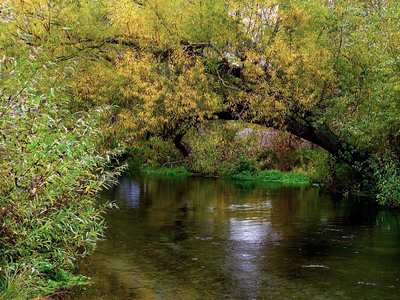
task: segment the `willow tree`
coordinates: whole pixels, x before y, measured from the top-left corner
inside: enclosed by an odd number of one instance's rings
[[[175,1],[167,0],[75,1],[12,0],[3,2],[3,12],[10,21],[2,24],[2,50],[12,55],[24,53],[36,59],[45,59],[54,62],[60,78],[60,89],[76,98],[69,104],[72,111],[97,107],[110,108],[102,128],[109,143],[132,144],[137,138],[154,135],[175,139],[176,145],[188,128],[196,123],[217,118],[238,120],[286,130],[321,146],[334,155],[352,162],[365,160],[370,153],[383,152],[387,149],[400,156],[399,133],[398,69],[399,65],[399,5],[395,0],[367,1],[355,0],[347,1],[309,0],[243,1],[201,0]]]

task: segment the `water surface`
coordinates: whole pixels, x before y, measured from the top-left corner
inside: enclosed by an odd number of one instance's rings
[[[92,278],[95,283],[78,292],[74,299],[272,299],[400,299],[400,215],[397,211],[379,207],[372,199],[325,194],[313,187],[285,187],[275,183],[246,183],[213,178],[199,178],[193,177],[182,179],[149,177],[138,175],[121,178],[119,185],[103,193],[100,201],[113,200],[120,207],[119,211],[108,212],[106,218],[108,226],[105,240],[100,242],[95,253],[81,262],[79,272]]]

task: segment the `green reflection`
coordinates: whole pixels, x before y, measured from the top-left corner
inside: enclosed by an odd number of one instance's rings
[[[374,202],[367,199],[342,197],[320,193],[318,189],[310,187],[287,187],[274,183],[237,182],[212,178],[165,178],[135,175],[121,179],[120,185],[104,193],[102,200],[114,200],[122,210],[109,213],[106,217],[108,223],[107,240],[100,243],[97,252],[80,264],[82,274],[93,278],[96,283],[85,290],[79,291],[75,299],[343,299],[398,299],[400,273],[398,213],[381,209]]]
[[[383,211],[379,211],[376,221],[378,226],[385,230],[399,232],[400,230],[400,212],[397,210],[393,211],[389,211],[389,210],[390,209],[387,208],[383,209],[381,210]]]

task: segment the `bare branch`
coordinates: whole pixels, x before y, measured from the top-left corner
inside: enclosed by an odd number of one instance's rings
[[[221,55],[221,51],[215,46],[211,40],[210,39],[209,45],[211,45],[219,55]]]
[[[225,86],[227,88],[236,90],[241,91],[241,90],[235,87],[227,86],[221,77],[218,70],[218,68],[217,66],[216,70],[218,77],[222,83],[224,87]]]

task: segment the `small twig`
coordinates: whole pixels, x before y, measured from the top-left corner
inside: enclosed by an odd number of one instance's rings
[[[248,101],[246,101],[241,112],[240,111],[239,115],[240,117],[243,113],[248,104]]]
[[[236,90],[241,91],[241,90],[235,87],[227,86],[223,80],[220,76],[218,69],[218,68],[217,66],[216,70],[218,77],[221,81],[223,85],[227,88],[233,89]]]
[[[187,51],[188,49],[192,49],[194,50],[199,48],[203,48],[208,46],[211,44],[207,43],[195,43],[193,44],[185,45],[183,48],[184,51]]]
[[[324,83],[321,94],[320,99],[318,103],[318,104],[322,103],[325,92],[326,87],[326,83]]]
[[[215,46],[211,40],[210,40],[209,44],[213,47],[218,54],[221,55],[221,51]]]

